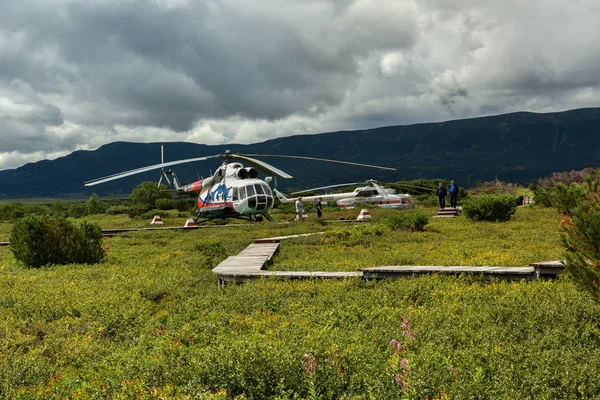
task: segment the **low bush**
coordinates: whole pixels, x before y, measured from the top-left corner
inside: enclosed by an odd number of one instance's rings
[[[129,207],[128,214],[129,218],[132,218],[137,217],[147,212],[150,208],[150,207],[145,204],[136,203]]]
[[[436,196],[432,195],[419,195],[415,196],[415,198],[417,206],[426,207],[437,207],[439,204],[438,198]]]
[[[510,220],[516,211],[519,201],[517,196],[511,195],[498,194],[494,195],[485,195],[469,197],[463,204],[463,210],[466,216],[471,219],[477,221],[501,222]]]
[[[82,203],[74,203],[69,206],[67,213],[68,217],[79,218],[88,215],[88,209],[86,205]]]
[[[534,200],[534,204],[545,207],[552,207],[553,205],[555,193],[554,188],[550,188],[539,186],[533,186]]]
[[[406,213],[400,213],[393,215],[389,217],[387,223],[389,227],[393,230],[423,231],[425,226],[429,223],[429,217],[425,214],[421,212],[415,212],[410,214]]]
[[[94,193],[86,202],[85,204],[87,208],[87,213],[92,215],[97,214],[103,214],[105,213],[107,209],[107,205],[100,199],[98,195]]]
[[[155,216],[161,216],[159,217],[164,218],[169,215],[167,211],[163,210],[155,209],[153,209],[136,216],[136,218],[141,219],[151,219]]]
[[[6,221],[13,221],[25,216],[25,210],[22,204],[18,202],[13,202],[13,203],[0,206],[0,219]]]
[[[121,205],[116,205],[109,207],[106,212],[108,214],[113,215],[124,214],[128,214],[130,210],[130,207]]]
[[[179,211],[185,211],[189,212],[191,210],[195,210],[197,206],[197,198],[193,197],[194,198],[182,198],[177,200],[173,200],[173,207]]]
[[[155,205],[156,203],[156,208],[162,210],[169,210],[174,208],[173,200],[169,199],[161,198],[156,200]]]
[[[96,263],[102,260],[105,254],[102,244],[102,232],[100,226],[84,221],[78,226],[69,221],[59,217],[37,216],[28,216],[17,221],[12,230],[10,238],[12,252],[17,260],[30,267],[37,268],[50,264],[87,263]]]
[[[480,184],[475,188],[470,190],[472,194],[516,194],[517,189],[523,188],[521,185],[497,180],[495,181],[490,181]]]

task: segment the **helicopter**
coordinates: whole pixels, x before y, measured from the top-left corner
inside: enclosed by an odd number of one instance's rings
[[[329,162],[366,167],[390,170],[396,170],[393,168],[320,158],[286,155],[252,154],[246,155],[232,152],[228,150],[224,153],[220,154],[174,161],[165,163],[163,157],[160,164],[151,165],[84,182],[84,186],[91,186],[161,168],[161,177],[159,181],[159,185],[163,178],[171,185],[170,176],[176,192],[181,195],[187,195],[198,196],[198,206],[195,219],[196,223],[201,223],[214,219],[238,218],[256,222],[262,221],[263,217],[272,222],[273,218],[267,213],[274,207],[274,196],[269,184],[275,176],[275,186],[278,177],[289,179],[293,177],[285,172],[269,164],[253,157],[267,157],[290,158]],[[222,163],[211,176],[182,186],[173,170],[165,169],[169,166],[207,160],[215,158],[222,158]],[[274,176],[267,176],[264,181],[258,178],[259,170]],[[251,166],[244,166],[241,161]]]
[[[320,195],[301,197],[304,202],[315,202],[320,199],[322,201],[335,201],[339,207],[350,209],[360,204],[370,204],[375,205],[381,208],[392,209],[411,209],[416,207],[416,203],[410,194],[397,194],[396,189],[385,188],[377,183],[379,182],[371,179],[363,182],[340,184],[306,190],[302,192],[296,192],[291,194],[293,195],[305,192],[323,190],[339,187],[358,185],[363,183],[367,186],[357,188],[351,192]],[[284,194],[276,189],[274,189],[275,194],[282,203],[292,203],[296,201],[298,197],[289,198]]]

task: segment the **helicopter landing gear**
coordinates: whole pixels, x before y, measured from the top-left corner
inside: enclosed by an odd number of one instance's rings
[[[254,222],[263,222],[263,219],[262,215],[258,214],[256,214],[253,216],[254,218]],[[252,217],[251,215],[250,220],[252,220]]]

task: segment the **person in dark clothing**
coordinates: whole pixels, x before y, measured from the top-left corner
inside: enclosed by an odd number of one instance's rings
[[[458,193],[458,186],[456,185],[454,180],[451,180],[450,187],[449,185],[449,190],[450,202],[451,208],[456,208],[457,197]]]
[[[445,187],[441,181],[437,189],[438,200],[439,199],[440,208],[443,209],[445,208],[445,201],[447,192]]]
[[[322,216],[322,207],[321,198],[319,198],[316,203],[316,210],[318,218],[321,218]]]

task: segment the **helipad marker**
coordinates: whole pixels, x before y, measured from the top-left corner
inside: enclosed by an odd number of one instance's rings
[[[195,221],[193,221],[195,220],[191,218],[189,219],[188,219],[184,225],[184,227],[192,227],[197,226]]]
[[[357,221],[363,221],[371,218],[371,216],[368,211],[367,209],[362,209],[359,214],[357,218]]]
[[[163,222],[160,216],[158,215],[154,216],[154,217],[151,223],[152,224],[163,224]]]

